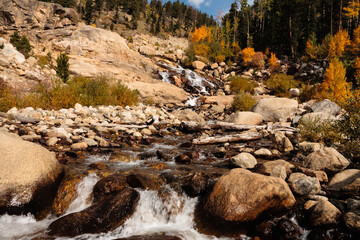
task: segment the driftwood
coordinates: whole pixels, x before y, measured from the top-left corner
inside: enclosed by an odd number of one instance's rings
[[[223,136],[219,136],[204,138],[193,139],[193,144],[199,145],[212,144],[220,143],[233,142],[246,141],[255,140],[259,140],[262,138],[262,134],[261,134],[257,132],[250,132],[246,133],[240,134],[235,134]]]
[[[109,128],[116,128],[114,127],[121,128],[128,128],[132,129],[130,128],[141,129],[146,128],[149,126],[147,125],[133,125],[135,124],[129,125],[124,124],[108,123],[103,123],[99,124],[95,124],[92,126],[99,126]]]
[[[184,121],[180,124],[180,129],[185,132],[199,132],[205,130],[209,130],[214,129],[214,130],[218,129],[222,129],[224,131],[240,131],[252,129],[257,129],[257,130],[266,128],[266,126],[250,125],[238,125],[231,123],[221,122],[214,124],[202,124],[194,122]]]
[[[272,124],[267,127],[267,129],[270,133],[270,131],[275,131],[273,132],[277,131],[290,132],[298,132],[299,130],[298,128],[294,128],[294,127],[287,126],[276,124]]]

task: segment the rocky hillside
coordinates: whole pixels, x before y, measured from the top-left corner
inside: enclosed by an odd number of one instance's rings
[[[55,72],[47,66],[41,68],[37,63],[38,56],[46,56],[49,51],[55,60],[61,51],[69,54],[71,74],[88,76],[103,75],[122,80],[131,88],[138,89],[144,98],[151,98],[155,101],[159,101],[178,104],[187,99],[186,93],[176,87],[160,81],[157,72],[157,67],[152,61],[129,48],[125,39],[113,32],[85,25],[80,21],[77,13],[72,9],[64,8],[59,5],[35,1],[7,0],[0,3],[2,11],[2,25],[1,30],[5,39],[1,40],[6,48],[0,51],[1,66],[3,71],[1,76],[9,85],[26,91],[39,82],[50,84],[52,79],[55,78]],[[9,35],[16,30],[29,37],[33,49],[30,58],[24,60],[8,43]]]

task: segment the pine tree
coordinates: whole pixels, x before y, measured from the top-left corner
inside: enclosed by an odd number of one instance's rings
[[[66,53],[61,53],[57,59],[57,63],[56,72],[58,77],[65,83],[69,80],[70,73],[69,70],[69,59]]]
[[[85,14],[84,19],[86,23],[87,24],[89,25],[91,23],[94,9],[93,5],[93,1],[91,0],[86,0],[85,7]]]

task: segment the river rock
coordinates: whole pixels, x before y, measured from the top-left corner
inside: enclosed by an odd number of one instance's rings
[[[192,65],[195,69],[202,70],[203,70],[206,65],[204,62],[200,61],[194,61],[192,64]]]
[[[268,149],[265,148],[261,148],[257,150],[254,152],[254,155],[262,157],[267,157],[272,156],[272,152]]]
[[[193,111],[189,109],[186,109],[182,110],[178,110],[173,112],[173,114],[178,120],[183,121],[190,121],[204,123],[205,121],[200,115]]]
[[[244,152],[239,154],[235,156],[234,156],[230,159],[233,164],[238,167],[248,169],[254,168],[257,163],[257,161],[255,157],[249,153]]]
[[[72,237],[87,233],[97,233],[110,231],[122,225],[133,212],[138,201],[139,197],[139,193],[133,189],[129,188],[125,188],[116,195],[112,197],[106,198],[103,200],[92,204],[91,206],[80,212],[72,213],[52,222],[49,227],[49,234],[53,236],[63,236]]]
[[[334,175],[334,176],[327,187],[327,190],[340,192],[342,194],[353,195],[355,196],[360,194],[360,170],[356,169],[348,169]]]
[[[158,190],[165,184],[164,180],[160,177],[158,175],[154,174],[140,172],[138,173],[133,173],[126,177],[127,182],[131,187],[135,188],[139,188],[149,190]]]
[[[238,168],[232,170],[227,174],[219,178],[212,191],[205,201],[204,210],[214,216],[225,221],[247,222],[255,220],[262,214],[266,212],[275,212],[292,207],[295,203],[295,199],[290,189],[284,180],[278,178],[265,176],[251,172],[247,170]]]
[[[58,180],[62,171],[62,167],[57,160],[54,154],[41,146],[33,143],[22,140],[19,136],[2,131],[0,131],[0,209],[6,207],[16,207],[28,204],[32,205],[31,212],[35,212],[46,206],[55,194]]]
[[[319,150],[308,155],[302,163],[303,167],[308,168],[315,170],[319,170],[324,171],[329,174],[337,173],[338,172],[346,168],[350,163],[348,160],[335,149],[331,147],[326,147],[324,148]]]
[[[144,55],[150,56],[151,57],[156,55],[156,50],[153,48],[149,46],[142,46],[139,48],[139,52]]]
[[[188,196],[192,197],[196,197],[200,195],[205,192],[207,185],[207,178],[201,173],[195,173],[184,185],[182,188]]]
[[[288,174],[292,173],[292,169],[296,167],[292,164],[284,160],[278,159],[280,160],[268,161],[263,163],[258,166],[260,167],[257,167],[256,172],[267,175],[271,175],[271,172],[272,174],[274,168],[278,166],[283,166],[285,169],[287,174]]]
[[[298,148],[307,153],[310,153],[315,152],[319,150],[324,147],[322,144],[318,143],[306,142],[307,141],[299,143]]]
[[[258,103],[253,106],[252,111],[261,115],[262,115],[264,121],[277,122],[281,119],[287,120],[289,118],[294,115],[298,107],[298,103],[296,100],[285,98],[264,98],[266,99],[261,99]]]
[[[252,112],[239,112],[239,111],[230,115],[226,120],[227,121],[235,124],[242,125],[240,124],[251,125],[258,125],[262,123],[262,116],[259,114]]]
[[[139,235],[123,238],[119,238],[115,240],[181,240],[182,238],[174,236],[163,235],[159,235],[155,234],[156,235]]]
[[[327,124],[335,121],[336,119],[333,115],[323,112],[310,112],[312,113],[307,113],[301,117],[302,118],[298,121],[301,123],[314,124],[316,125]]]
[[[328,201],[324,200],[322,200],[316,204],[313,210],[312,210],[310,218],[312,225],[317,227],[326,225],[335,224],[341,215],[341,211]]]
[[[116,194],[121,190],[127,187],[128,187],[127,180],[126,182],[126,177],[122,174],[114,174],[109,176],[102,179],[96,183],[93,189],[93,191],[94,201],[98,201],[110,195],[114,195]]]
[[[293,191],[299,195],[303,196],[314,195],[319,193],[321,189],[320,183],[318,179],[314,177],[309,177],[302,173],[292,173],[289,177],[287,181],[288,181],[289,185]]]
[[[360,214],[357,214],[353,212],[349,212],[344,215],[344,221],[348,229],[350,229],[352,231],[360,231]]]
[[[86,142],[81,142],[79,143],[75,143],[70,146],[71,149],[75,151],[84,150],[88,148],[88,146]]]
[[[329,114],[335,116],[341,113],[341,107],[339,106],[335,103],[327,99],[324,100],[319,102],[318,102],[312,105],[310,108],[313,112],[320,112]]]

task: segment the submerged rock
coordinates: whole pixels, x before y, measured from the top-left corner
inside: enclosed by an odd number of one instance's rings
[[[122,190],[116,195],[95,203],[81,212],[78,212],[67,215],[57,220],[50,224],[49,229],[50,230],[49,234],[53,236],[65,236],[72,237],[86,233],[97,233],[110,231],[122,225],[133,212],[138,201],[139,197],[139,193],[133,189],[127,188]]]
[[[204,210],[214,216],[225,221],[240,222],[247,222],[255,220],[262,214],[266,212],[277,212],[292,207],[295,203],[295,199],[290,189],[284,180],[273,177],[269,177],[254,173],[244,169],[234,169],[227,174],[220,177],[213,190],[205,201]]]

